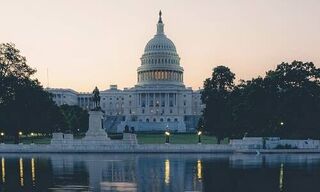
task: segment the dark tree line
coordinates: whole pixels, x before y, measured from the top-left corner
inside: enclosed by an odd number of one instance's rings
[[[21,130],[25,135],[32,132],[37,133],[49,134],[56,131],[71,132],[75,131],[71,129],[80,129],[82,132],[87,116],[83,110],[76,107],[65,107],[59,108],[53,101],[50,94],[45,91],[37,79],[33,79],[32,77],[37,71],[27,65],[26,58],[20,54],[20,51],[12,44],[6,43],[4,44],[0,44],[0,131],[10,136],[14,136],[16,141],[18,141],[18,134]],[[79,118],[75,120],[71,113],[80,114]]]
[[[264,137],[271,136],[279,136],[285,138],[320,138],[320,69],[315,66],[312,62],[293,61],[292,63],[282,63],[277,66],[275,70],[271,70],[266,73],[265,77],[259,77],[246,81],[241,80],[239,84],[235,85],[235,74],[230,71],[230,69],[224,66],[219,66],[214,69],[211,78],[204,80],[204,88],[202,92],[202,100],[206,106],[204,110],[202,123],[204,127],[205,131],[216,136],[220,140],[227,137],[232,138],[239,138],[245,136],[260,136]]]
[[[61,107],[60,105],[60,110],[63,116],[64,120],[64,121],[66,124],[63,128],[62,132],[66,132],[76,134],[83,133],[87,131],[88,129],[89,119],[89,115],[87,111],[78,106],[76,106],[62,105]]]

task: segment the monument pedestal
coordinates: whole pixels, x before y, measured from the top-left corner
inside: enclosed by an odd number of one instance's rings
[[[123,138],[122,143],[125,144],[132,144],[130,145],[138,144],[138,143],[137,139],[136,134],[130,133],[123,133]]]
[[[84,138],[83,137],[83,141],[88,142],[101,143],[109,142],[110,140],[110,138],[108,138],[107,134],[103,128],[102,126],[103,116],[103,112],[101,111],[90,111],[89,114],[89,127]]]

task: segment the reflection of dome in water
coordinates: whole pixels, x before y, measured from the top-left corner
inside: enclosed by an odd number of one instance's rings
[[[159,16],[159,20],[157,24],[157,32],[155,36],[149,41],[145,47],[144,53],[141,58],[141,65],[138,69],[138,85],[159,84],[164,84],[183,85],[183,69],[180,65],[180,59],[176,51],[176,48],[174,44],[164,33],[164,25],[162,21],[161,12],[160,10]]]

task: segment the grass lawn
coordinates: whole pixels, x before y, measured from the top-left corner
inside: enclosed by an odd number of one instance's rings
[[[20,138],[20,143],[27,144],[31,144],[32,142],[36,144],[50,144],[51,138],[52,137],[48,137],[40,136],[42,137],[38,136],[40,137],[35,137],[32,139],[29,137],[24,137]],[[6,139],[5,142],[7,144],[14,144],[14,142],[13,138],[9,138],[11,139]]]
[[[165,143],[165,135],[163,134],[152,134],[138,133],[137,135],[138,143],[141,144],[161,144]],[[197,144],[198,142],[198,136],[195,134],[171,134],[170,137],[170,143],[173,144]],[[31,144],[32,142],[36,144],[50,144],[51,138],[52,137],[48,137],[40,136],[39,137],[35,137],[32,139],[29,137],[22,137],[20,140],[21,143],[26,144]],[[214,136],[202,135],[201,140],[203,144],[216,144],[217,140]],[[13,144],[13,140],[11,139],[9,140],[5,140],[5,143],[9,144]],[[83,137],[84,136],[75,136],[75,139],[79,139]],[[225,140],[220,143],[226,143],[229,141]],[[119,138],[119,134],[117,134],[118,136]]]
[[[161,144],[165,143],[165,135],[163,134],[137,134],[138,143],[141,144]],[[198,143],[198,136],[195,134],[171,134],[170,139],[170,143],[175,144],[194,144]],[[202,143],[205,144],[215,144],[217,143],[217,139],[213,136],[202,135],[201,138]],[[225,140],[221,143],[227,143],[227,140]]]

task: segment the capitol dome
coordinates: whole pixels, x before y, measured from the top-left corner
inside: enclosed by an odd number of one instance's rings
[[[156,34],[147,44],[144,51],[145,53],[156,52],[162,51],[165,52],[171,52],[176,53],[176,48],[173,42],[163,34]]]
[[[164,25],[162,21],[162,14],[160,10],[159,15],[159,19],[157,25],[157,34],[145,45],[144,53],[141,58],[141,65],[138,69],[138,85],[160,85],[164,84],[177,85],[183,86],[183,69],[180,65],[180,58],[177,53],[176,48],[173,42],[165,35],[164,30]]]

